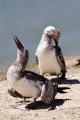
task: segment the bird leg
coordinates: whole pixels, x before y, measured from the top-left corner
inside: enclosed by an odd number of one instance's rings
[[[24,106],[26,103],[26,99],[27,98],[23,97],[23,102]]]
[[[60,78],[61,79],[65,79],[66,71],[64,70],[60,72],[62,72],[62,74]]]
[[[23,97],[23,101],[22,104],[16,107],[17,109],[26,110],[27,110],[26,107],[26,97]]]
[[[59,75],[58,73],[56,82],[58,83],[59,81]]]
[[[58,41],[55,40],[55,44],[57,48],[58,46]]]

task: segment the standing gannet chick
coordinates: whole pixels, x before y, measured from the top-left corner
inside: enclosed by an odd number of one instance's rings
[[[53,26],[49,26],[45,28],[40,42],[38,46],[35,54],[36,58],[37,62],[38,60],[40,74],[43,75],[46,73],[49,73],[54,75],[55,73],[57,76],[58,79],[60,74],[62,75],[61,78],[65,78],[66,71],[66,67],[62,52],[61,53],[61,49],[58,45],[58,41],[60,36],[60,31],[54,27]],[[52,45],[52,40],[53,38],[55,42],[55,46]]]
[[[11,96],[16,97],[24,98],[24,102],[25,100],[25,98],[33,98],[34,102],[34,106],[35,105],[36,99],[39,97],[41,97],[41,100],[46,103],[49,104],[50,104],[55,97],[55,94],[56,96],[58,86],[56,82],[56,84],[51,84],[53,83],[46,78],[38,74],[31,71],[25,70],[25,68],[28,62],[29,56],[28,50],[24,48],[24,47],[21,43],[17,37],[16,35],[14,38],[15,43],[17,47],[17,58],[15,62],[10,66],[7,72],[7,79],[9,83],[11,88],[8,89],[8,92]]]

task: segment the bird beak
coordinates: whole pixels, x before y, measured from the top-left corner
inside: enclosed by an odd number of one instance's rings
[[[53,39],[54,39],[56,46],[58,46],[58,41],[60,37],[60,32],[57,28],[54,33]]]
[[[54,32],[54,39],[58,41],[59,38],[61,33],[60,32],[57,28]]]
[[[21,43],[19,39],[18,39],[16,35],[15,34],[14,39],[15,43],[18,49],[23,52],[24,48],[24,47]]]

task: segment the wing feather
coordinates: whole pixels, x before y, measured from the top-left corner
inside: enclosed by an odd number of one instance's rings
[[[54,46],[52,47],[55,47],[56,53],[56,57],[59,64],[61,68],[61,70],[65,70],[66,72],[66,67],[64,58],[60,47],[58,46],[59,47]]]
[[[45,83],[49,80],[48,79],[37,73],[31,71],[25,70],[24,72],[23,70],[22,77],[24,77],[29,80],[31,80],[35,82],[40,81],[44,83]]]

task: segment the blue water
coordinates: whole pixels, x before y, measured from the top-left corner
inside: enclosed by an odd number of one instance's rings
[[[29,63],[33,63],[35,62],[35,58],[34,55],[37,47],[41,38],[44,28],[50,25],[54,26],[60,29],[61,33],[61,36],[59,41],[59,45],[61,46],[64,56],[77,55],[79,55],[80,53],[80,0],[0,0],[0,68],[2,68],[8,66],[13,63],[13,62],[16,58],[16,48],[15,44],[13,40],[13,36],[16,35],[18,36],[21,41],[29,51],[30,55]]]

